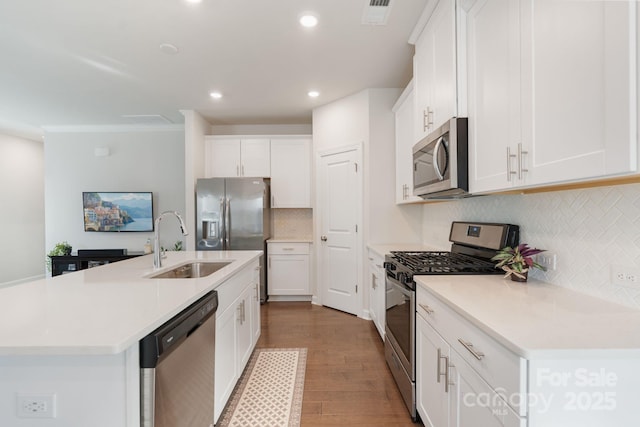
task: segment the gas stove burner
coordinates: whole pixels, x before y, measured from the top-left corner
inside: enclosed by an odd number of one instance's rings
[[[406,268],[407,272],[412,275],[429,274],[489,274],[500,273],[491,261],[476,258],[462,254],[449,252],[426,251],[428,252],[392,252],[389,261],[394,261]]]

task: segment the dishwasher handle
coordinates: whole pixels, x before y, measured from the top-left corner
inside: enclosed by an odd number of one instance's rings
[[[208,319],[216,313],[218,305],[218,296],[216,291],[211,291],[164,324],[146,336],[141,340],[139,346],[140,352],[140,368],[155,368],[161,360],[166,356],[181,342],[194,332],[197,329]]]

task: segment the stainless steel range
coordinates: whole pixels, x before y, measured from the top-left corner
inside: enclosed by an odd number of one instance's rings
[[[415,389],[415,296],[416,284],[412,277],[416,275],[479,274],[502,274],[501,270],[495,268],[495,263],[489,260],[498,250],[506,246],[513,246],[519,244],[519,227],[515,225],[490,223],[452,222],[449,240],[453,243],[450,252],[433,252],[429,251],[413,252],[393,252],[385,257],[385,263],[387,290],[386,296],[385,355],[388,364],[413,420],[417,419]]]

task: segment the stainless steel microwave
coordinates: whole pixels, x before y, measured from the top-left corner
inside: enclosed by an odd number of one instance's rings
[[[426,199],[446,199],[466,197],[470,195],[468,191],[468,151],[467,118],[454,117],[416,144],[413,148],[413,194]]]

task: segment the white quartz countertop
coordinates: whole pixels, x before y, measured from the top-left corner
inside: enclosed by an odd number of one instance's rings
[[[388,243],[386,244],[369,244],[368,248],[379,256],[383,257],[393,251],[430,251],[439,250],[433,247],[421,244],[411,243]]]
[[[204,252],[182,251],[178,252],[168,252],[161,269],[153,270],[153,255],[142,256],[98,267],[0,289],[0,355],[15,355],[38,354],[43,355],[114,354],[122,352],[161,325],[209,291],[214,289],[261,255],[263,251],[210,251]],[[191,261],[234,261],[208,277],[185,279],[152,279],[147,277]]]
[[[493,276],[414,276],[415,281],[455,311],[519,356],[529,359],[554,358],[640,357],[640,311],[564,288],[530,279],[527,284],[514,282],[499,275]]]

